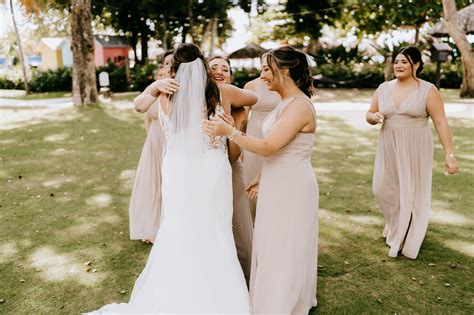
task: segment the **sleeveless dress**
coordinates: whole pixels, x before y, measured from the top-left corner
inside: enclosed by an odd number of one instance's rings
[[[160,115],[168,141],[162,168],[162,185],[163,213],[161,225],[144,270],[136,281],[129,303],[107,305],[97,313],[138,313],[161,314],[181,313],[220,314],[228,313],[241,314],[249,314],[249,303],[247,287],[237,256],[232,233],[232,195],[231,168],[228,160],[226,137],[208,137],[203,134],[205,144],[201,153],[189,156],[170,146],[168,118],[159,105]],[[224,111],[220,106],[217,113]]]
[[[386,225],[383,233],[390,248],[388,256],[395,257],[401,249],[402,254],[412,259],[416,258],[427,230],[431,201],[432,166],[433,156],[433,138],[428,123],[427,102],[429,90],[434,86],[428,82],[419,79],[419,88],[407,96],[397,110],[391,91],[397,80],[382,83],[379,87],[377,93],[378,97],[379,111],[386,117],[378,139],[373,178],[373,192],[385,219]]]
[[[250,295],[253,313],[260,314],[270,313],[277,314],[308,314],[310,308],[316,305],[317,250],[318,238],[318,217],[319,189],[311,162],[311,158],[315,139],[314,133],[299,133],[290,143],[264,160],[261,176],[254,235],[251,276]],[[293,99],[281,101],[265,121],[262,128],[263,134],[267,134],[280,115],[283,110]],[[314,106],[307,98],[300,98],[305,100],[316,118]]]
[[[233,234],[238,257],[248,285],[250,278],[250,274],[252,253],[253,223],[249,205],[249,200],[246,195],[245,188],[244,172],[241,159],[240,158],[231,163],[232,173],[233,201],[233,216],[232,220],[233,228]]]
[[[158,120],[158,102],[154,102],[149,108],[146,114],[152,116],[152,119],[142,151],[137,169],[135,180],[131,196],[129,208],[130,230],[130,239],[135,240],[154,240],[160,225],[161,217],[161,168],[163,156],[163,150],[166,145],[165,136]]]
[[[255,93],[259,100],[251,107],[249,120],[248,120],[246,133],[247,135],[259,138],[263,138],[262,127],[263,122],[268,115],[277,105],[281,98],[279,94],[273,91],[269,91],[267,85],[260,79]],[[262,168],[264,157],[248,151],[244,150],[244,157],[243,162],[245,185],[248,185],[260,172]],[[250,200],[250,207],[253,219],[255,215],[256,200]]]

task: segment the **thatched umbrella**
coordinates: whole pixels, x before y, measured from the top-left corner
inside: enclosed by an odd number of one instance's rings
[[[262,53],[267,50],[266,49],[256,44],[250,44],[242,48],[237,50],[229,54],[228,57],[230,59],[251,59],[260,57],[261,53]]]
[[[462,23],[464,31],[468,34],[474,34],[474,4],[472,4],[458,11],[459,21]],[[436,23],[428,33],[432,36],[437,37],[450,37],[447,24],[445,20],[441,20]]]

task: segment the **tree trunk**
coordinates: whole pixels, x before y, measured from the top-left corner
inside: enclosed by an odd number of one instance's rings
[[[91,0],[72,0],[72,17],[71,26],[72,42],[73,64],[73,105],[77,106],[86,105],[97,102],[97,97],[96,74],[94,60],[94,41],[91,23],[92,19],[91,8]]]
[[[194,28],[193,7],[193,0],[188,0],[188,17],[189,29],[189,33],[191,37],[191,42],[194,43],[195,39],[194,32],[193,28]]]
[[[415,27],[415,44],[416,46],[419,42],[419,38],[420,28],[417,24]]]
[[[137,40],[137,35],[132,32],[132,34],[130,38],[130,44],[132,48],[134,56],[134,62],[135,64],[139,64],[141,62],[138,60],[137,49],[137,44],[138,38]]]
[[[453,39],[461,54],[461,57],[463,69],[463,78],[461,86],[460,96],[464,98],[470,98],[474,97],[474,54],[472,51],[465,32],[459,20],[456,7],[456,4],[454,0],[442,0],[444,14],[444,18],[448,26],[449,34]]]
[[[393,67],[392,56],[392,52],[390,52],[386,54],[385,59],[384,78],[386,82],[392,79],[393,75]]]
[[[163,38],[162,39],[162,47],[164,51],[167,51],[168,49],[168,35],[167,26],[167,22],[165,18],[163,18],[162,23]]]
[[[148,38],[146,34],[147,33],[142,32],[141,39],[141,64],[146,64],[148,57]]]
[[[10,6],[13,24],[17,42],[18,45],[19,57],[22,70],[24,86],[25,91],[26,95],[29,95],[29,87],[27,74],[26,69],[21,41],[14,13],[13,1],[11,0],[10,1]]]
[[[214,51],[217,38],[217,30],[218,20],[216,16],[213,18],[212,25],[211,38],[210,42],[210,46],[209,57],[213,57],[214,55]]]

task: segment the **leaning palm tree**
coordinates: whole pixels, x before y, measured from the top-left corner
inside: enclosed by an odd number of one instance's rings
[[[27,96],[29,93],[29,87],[27,74],[23,51],[20,37],[14,11],[13,1],[11,0],[9,1],[10,7],[12,20],[13,22],[14,30],[18,47],[19,58],[22,70],[24,86],[25,92]],[[20,2],[25,2],[25,8],[28,10],[33,9],[34,2],[30,1],[22,1]]]
[[[90,104],[97,102],[98,94],[96,84],[94,57],[94,41],[92,29],[92,25],[91,0],[57,0],[53,1],[43,0],[18,0],[28,13],[36,13],[53,5],[70,8],[71,18],[71,28],[73,61],[73,104],[77,106]],[[27,95],[29,91],[27,83],[26,71],[21,44],[20,38],[14,16],[13,1],[9,0],[11,9],[12,16],[20,52],[20,58],[23,69],[25,88]]]

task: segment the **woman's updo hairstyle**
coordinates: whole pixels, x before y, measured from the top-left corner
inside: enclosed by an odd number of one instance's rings
[[[416,72],[417,77],[418,75],[423,69],[423,65],[422,56],[420,51],[416,46],[410,45],[408,46],[400,49],[400,50],[397,55],[401,54],[405,56],[409,62],[411,66],[412,72],[413,74],[413,68],[414,64],[419,63],[419,66]]]
[[[303,93],[310,97],[314,94],[312,80],[307,56],[302,52],[290,46],[281,46],[283,47],[276,48],[264,53],[261,58],[266,60],[273,74],[281,79],[281,70],[285,69],[289,69],[289,75]]]

